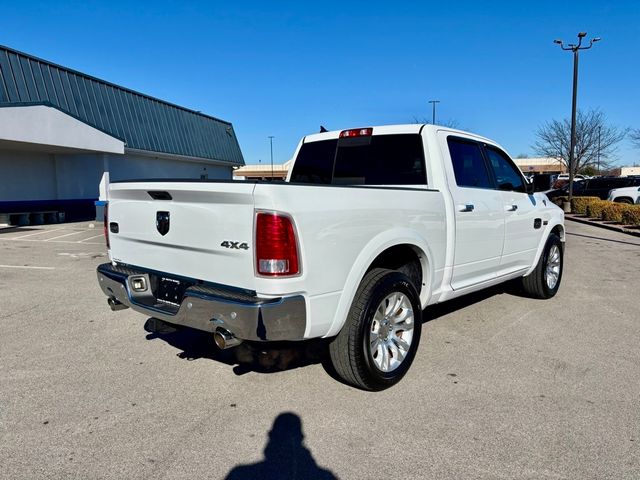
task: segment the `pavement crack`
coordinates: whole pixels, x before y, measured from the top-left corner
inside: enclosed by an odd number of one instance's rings
[[[3,315],[0,315],[0,319],[10,318],[10,317],[23,313],[31,311],[36,309],[41,305],[37,304],[36,305],[32,305],[32,306],[18,311]]]

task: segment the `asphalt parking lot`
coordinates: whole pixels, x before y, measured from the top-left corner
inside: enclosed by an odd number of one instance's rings
[[[398,386],[380,393],[365,393],[339,383],[322,367],[318,344],[292,349],[283,346],[262,352],[246,348],[217,354],[208,336],[187,330],[161,336],[144,331],[145,317],[129,310],[111,313],[95,279],[95,266],[107,260],[100,225],[77,224],[0,230],[0,478],[157,479],[279,478],[564,479],[640,479],[640,238],[568,222],[565,274],[559,294],[549,302],[522,298],[508,288],[495,288],[481,294],[426,310],[421,346],[411,371]]]

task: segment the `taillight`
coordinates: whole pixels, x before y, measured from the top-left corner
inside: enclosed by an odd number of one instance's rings
[[[273,213],[259,212],[256,219],[256,240],[255,245],[257,274],[268,276],[290,276],[300,273],[296,235],[292,221],[289,217]]]
[[[104,233],[107,249],[110,249],[109,234],[108,213],[108,204],[107,202],[104,206]]]
[[[360,137],[365,136],[371,136],[373,132],[373,128],[360,128],[358,129],[353,129],[345,130],[341,131],[339,137],[342,138]]]

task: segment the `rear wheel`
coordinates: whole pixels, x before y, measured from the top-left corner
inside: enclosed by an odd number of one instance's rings
[[[530,296],[534,298],[547,299],[553,297],[558,291],[562,277],[563,267],[563,247],[560,239],[556,234],[551,233],[548,238],[541,256],[535,269],[528,275],[522,278],[522,286],[525,292]]]
[[[339,334],[332,342],[329,347],[331,363],[337,374],[346,382],[358,388],[374,391],[383,390],[399,382],[408,370],[415,356],[421,333],[421,310],[418,295],[415,288],[408,277],[401,272],[376,268],[367,273],[358,289],[344,326]]]

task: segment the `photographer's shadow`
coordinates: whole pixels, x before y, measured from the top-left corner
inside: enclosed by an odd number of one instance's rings
[[[308,448],[303,444],[304,436],[300,417],[294,413],[286,412],[279,415],[275,420],[269,435],[269,439],[264,451],[264,460],[253,464],[236,466],[227,475],[226,480],[232,480],[287,479],[291,480],[300,479],[311,479],[330,480],[338,478],[330,471],[319,467]]]

